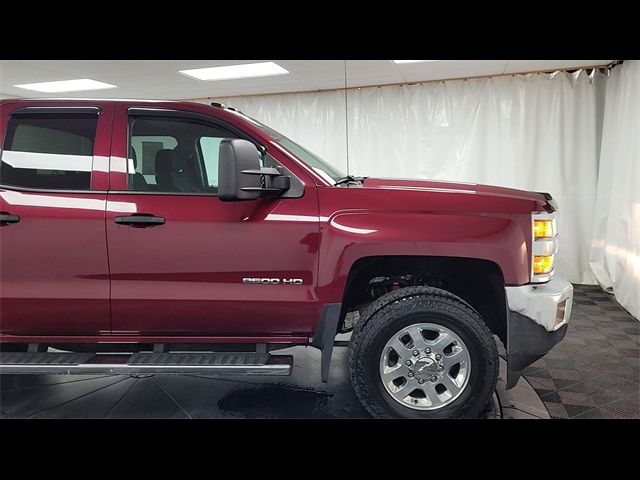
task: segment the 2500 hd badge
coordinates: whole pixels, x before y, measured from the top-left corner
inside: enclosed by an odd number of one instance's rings
[[[243,278],[243,284],[249,284],[272,285],[303,285],[303,279],[297,278]]]

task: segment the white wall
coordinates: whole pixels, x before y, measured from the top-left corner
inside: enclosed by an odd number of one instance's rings
[[[614,69],[607,82],[597,198],[594,214],[595,221],[591,257],[591,266],[600,284],[607,290],[613,290],[618,301],[636,317],[640,319],[640,61],[628,61],[621,67]]]
[[[588,264],[596,191],[599,135],[597,117],[597,83],[605,80],[598,75],[590,78],[583,72],[576,75],[561,73],[554,75],[536,74],[348,90],[349,156],[350,173],[374,176],[444,179],[493,184],[552,193],[560,205],[561,250],[557,262],[557,273],[576,283],[596,283]],[[344,90],[327,92],[239,97],[216,99],[233,106],[275,128],[346,171],[345,108]]]

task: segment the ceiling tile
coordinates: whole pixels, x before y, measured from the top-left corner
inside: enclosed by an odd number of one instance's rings
[[[32,83],[46,81],[64,80],[69,78],[63,74],[53,70],[25,64],[15,61],[0,61],[0,84],[9,85],[27,83]]]
[[[278,64],[291,72],[296,74],[303,73],[309,73],[324,72],[328,71],[337,72],[344,70],[344,60],[273,60]]]

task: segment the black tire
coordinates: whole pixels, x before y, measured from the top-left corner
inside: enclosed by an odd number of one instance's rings
[[[357,323],[351,338],[349,364],[352,385],[362,404],[372,416],[379,418],[476,418],[488,403],[495,389],[498,377],[499,359],[496,344],[492,334],[478,313],[462,299],[446,291],[430,287],[407,287],[384,295],[371,304]],[[458,398],[447,405],[435,410],[416,410],[402,405],[391,397],[387,392],[380,377],[379,364],[383,348],[388,340],[402,328],[417,323],[418,319],[441,325],[448,328],[457,334],[468,348],[472,366],[468,383]]]

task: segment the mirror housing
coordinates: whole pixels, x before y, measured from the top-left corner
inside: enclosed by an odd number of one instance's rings
[[[290,177],[283,174],[283,167],[261,167],[260,154],[256,147],[250,142],[242,139],[226,139],[221,140],[219,154],[218,177],[219,181],[218,194],[221,201],[232,201],[253,200],[260,197],[275,198],[280,196],[286,191],[290,189],[291,181]]]
[[[246,140],[226,138],[220,142],[219,151],[218,180],[218,194],[221,201],[240,201],[257,199],[260,195],[260,191],[252,189],[261,187],[261,180],[259,176],[243,174],[243,170],[252,170],[260,168],[260,159],[259,152],[254,144]],[[252,190],[244,190],[249,187]]]

